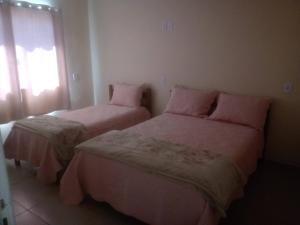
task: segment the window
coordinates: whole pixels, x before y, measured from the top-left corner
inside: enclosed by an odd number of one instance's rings
[[[65,65],[63,50],[63,41],[59,17],[59,13],[49,8],[43,10],[42,7],[17,6],[6,3],[0,3],[0,120],[6,120],[13,119],[24,116],[40,114],[59,109],[68,107],[69,103],[67,84],[66,80]]]

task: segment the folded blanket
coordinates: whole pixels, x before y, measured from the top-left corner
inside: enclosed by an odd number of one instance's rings
[[[74,147],[78,144],[85,140],[87,135],[87,130],[84,125],[78,122],[66,120],[61,118],[56,117],[47,115],[44,115],[35,117],[24,119],[18,121],[14,124],[13,129],[18,128],[29,130],[29,131],[47,138],[54,147],[58,156],[59,160],[64,161],[70,161],[74,154]]]
[[[163,176],[178,182],[188,184],[200,191],[205,195],[211,204],[220,212],[222,216],[225,216],[225,212],[230,203],[232,197],[235,192],[240,191],[245,183],[245,177],[238,167],[226,157],[220,154],[213,153],[209,151],[200,149],[196,149],[183,145],[176,144],[165,141],[144,137],[138,134],[132,133],[125,131],[112,131],[82,143],[76,147],[76,151],[82,151],[82,150],[124,163],[142,169],[143,171]]]

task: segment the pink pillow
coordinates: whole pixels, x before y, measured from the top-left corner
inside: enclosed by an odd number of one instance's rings
[[[218,92],[214,91],[209,91],[211,92],[179,87],[174,87],[172,91],[170,99],[165,110],[165,112],[170,113],[188,115],[197,117],[201,117],[207,116],[212,104],[215,100],[218,94]]]
[[[114,84],[113,87],[113,95],[110,101],[110,104],[117,105],[133,107],[137,107],[141,105],[141,100],[143,92],[143,87],[141,86],[125,84]]]
[[[247,96],[224,94],[226,93],[221,93],[219,97],[216,109],[210,117],[209,115],[209,119],[215,120],[226,121],[239,124],[246,125],[259,130],[263,129],[265,122],[267,112],[271,103],[271,99],[260,97]]]

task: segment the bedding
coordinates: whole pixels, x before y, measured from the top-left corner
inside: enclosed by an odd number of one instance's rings
[[[9,159],[23,160],[31,162],[33,165],[38,167],[37,174],[38,179],[45,183],[52,183],[56,181],[58,172],[63,170],[71,158],[74,152],[72,146],[79,143],[84,140],[88,139],[113,129],[123,129],[134,125],[150,118],[150,113],[143,107],[137,107],[137,108],[104,104],[103,105],[93,106],[77,110],[62,112],[58,114],[56,119],[48,116],[47,118],[52,118],[51,122],[53,126],[49,128],[53,133],[57,132],[60,133],[58,138],[53,139],[53,134],[46,129],[41,132],[41,128],[37,129],[32,123],[30,125],[23,122],[17,122],[13,127],[4,144],[6,158]],[[77,131],[80,135],[72,140],[66,140],[63,138],[69,138],[70,132],[70,122],[73,126],[75,124],[81,128]],[[65,156],[60,154],[63,147],[62,142],[68,143],[68,154]],[[68,124],[68,127],[60,128],[56,123],[67,124]],[[31,129],[27,128],[31,125]],[[61,136],[64,132],[65,134]]]
[[[125,106],[132,107],[137,107],[141,105],[141,100],[143,92],[143,86],[134,85],[124,84],[115,84],[113,85],[114,91],[113,95],[110,101],[110,104]]]
[[[264,126],[268,110],[271,104],[271,100],[267,98],[261,97],[248,96],[240,95],[236,95],[221,93],[218,100],[217,106],[213,114],[209,116],[209,119],[216,120],[225,121],[244,125],[252,127],[259,130],[262,130]]]
[[[151,174],[160,175],[174,180],[180,183],[187,183],[192,185],[198,190],[202,191],[221,214],[224,215],[232,193],[241,188],[244,184],[244,176],[237,166],[221,154],[217,154],[206,150],[194,149],[185,145],[181,145],[152,138],[146,138],[139,134],[131,133],[127,131],[111,131],[88,141],[78,146],[78,151],[85,151],[106,158],[118,161],[140,169]]]
[[[87,136],[87,130],[84,125],[78,122],[67,120],[52,116],[47,115],[38,116],[33,118],[23,119],[15,122],[14,127],[16,128],[23,129],[48,139],[50,143],[54,146],[55,152],[60,160],[67,161],[71,160],[74,152],[73,149],[76,145],[85,140]]]
[[[194,116],[199,117],[203,117],[207,116],[210,110],[212,105],[217,97],[218,93],[217,91],[204,91],[177,86],[172,89],[171,96],[166,108],[165,112],[186,115]]]
[[[60,191],[63,201],[68,204],[79,204],[87,193],[98,201],[106,201],[116,209],[128,215],[133,216],[149,224],[200,225],[213,225],[217,224],[221,215],[217,207],[212,204],[205,191],[196,189],[190,183],[174,181],[156,173],[146,171],[131,165],[93,152],[98,150],[87,151],[84,145],[90,141],[83,143],[76,147],[76,153],[61,181]],[[213,155],[221,155],[234,163],[246,179],[256,169],[256,163],[261,154],[263,146],[263,133],[255,129],[239,125],[187,116],[165,113],[157,117],[127,129],[125,131],[134,135],[140,135],[144,138],[154,138],[155,140],[168,142],[178,145],[183,145],[195,149],[206,150]],[[230,194],[228,205],[234,199],[242,195],[242,190],[236,190]],[[93,171],[98,171],[96,175]]]

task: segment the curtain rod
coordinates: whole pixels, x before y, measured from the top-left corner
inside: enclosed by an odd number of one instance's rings
[[[0,0],[0,4],[3,3],[7,3],[14,6],[18,7],[22,7],[35,9],[39,10],[52,11],[58,12],[59,10],[58,8],[47,5],[41,4],[32,3],[24,1],[18,1],[4,0]]]

